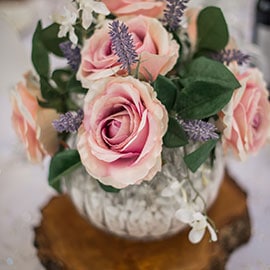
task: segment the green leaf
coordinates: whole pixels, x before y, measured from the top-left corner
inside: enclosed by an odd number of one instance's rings
[[[176,98],[177,88],[172,81],[164,76],[159,75],[157,79],[155,80],[154,84],[154,88],[157,93],[157,97],[166,108],[169,112],[172,108],[174,104]]]
[[[222,64],[216,61],[204,57],[200,57],[191,62],[191,63],[185,72],[183,72],[182,77],[179,82],[184,88],[177,94],[177,101],[174,108],[177,113],[179,113],[182,118],[187,119],[202,119],[213,115],[220,111],[230,100],[234,90],[241,86],[238,81],[230,71]]]
[[[49,169],[49,184],[53,187],[59,192],[60,192],[61,185],[60,181],[62,177],[68,174],[80,166],[81,164],[80,156],[77,150],[71,149],[72,150],[67,150],[57,153],[51,160],[50,166]]]
[[[86,94],[88,90],[88,89],[82,87],[81,82],[76,79],[76,74],[74,74],[70,79],[67,84],[67,88],[69,92],[79,93]]]
[[[238,81],[229,69],[224,66],[223,64],[205,57],[199,57],[191,62],[183,76],[180,82],[184,85],[186,85],[194,82],[201,81],[212,83],[222,86],[226,88],[235,89],[239,88],[241,86]]]
[[[194,82],[186,86],[183,90],[178,96],[177,105],[175,109],[180,116],[184,119],[203,119],[213,115],[219,112],[230,100],[234,90],[215,84],[199,81],[198,82]]]
[[[200,146],[198,149],[191,153],[185,156],[184,159],[185,162],[188,167],[193,173],[206,161],[214,147],[215,147],[218,140],[209,140]]]
[[[99,181],[98,182],[99,184],[102,189],[107,192],[113,193],[117,193],[121,190],[116,188],[115,188],[109,185],[105,185]]]
[[[83,42],[83,41],[86,37],[87,39],[87,30],[84,29],[81,24],[76,24],[74,28],[75,28],[75,33],[78,38],[78,44],[81,44],[82,46]]]
[[[64,93],[67,91],[66,87],[71,75],[71,71],[66,69],[57,69],[53,71],[52,75],[52,79],[57,85],[63,94]]]
[[[198,50],[205,49],[213,50],[218,51],[222,49],[227,45],[229,38],[229,34],[227,24],[220,8],[216,7],[205,7],[199,14],[197,21],[198,40],[197,44]]]
[[[65,108],[66,106],[63,101],[60,97],[56,98],[55,98],[49,101],[44,101],[38,100],[38,103],[41,107],[46,108],[50,108],[55,109],[58,113],[62,113],[66,112]]]
[[[59,97],[59,94],[55,88],[51,86],[50,82],[47,80],[49,79],[43,76],[40,76],[40,87],[42,95],[42,97],[48,101],[55,98]]]
[[[169,148],[171,148],[183,146],[187,144],[188,142],[187,136],[185,132],[181,126],[175,118],[169,117],[168,129],[164,137],[163,138],[164,145]]]
[[[59,29],[59,25],[55,23],[54,23],[42,30],[41,35],[41,39],[43,43],[47,50],[58,56],[63,57],[63,54],[59,46],[60,44],[61,43],[67,40],[67,38],[63,37],[64,38],[59,38],[58,35]]]
[[[80,109],[80,106],[74,101],[69,97],[69,99],[68,97],[65,101],[66,109],[68,111],[76,111]]]
[[[49,73],[49,59],[48,52],[43,43],[41,37],[42,32],[42,28],[41,21],[39,21],[36,27],[32,40],[32,50],[31,54],[32,62],[36,71],[39,75],[47,78]]]

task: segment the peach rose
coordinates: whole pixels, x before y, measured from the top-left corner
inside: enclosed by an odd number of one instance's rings
[[[201,8],[188,8],[185,12],[185,16],[187,19],[187,30],[191,45],[192,51],[194,51],[196,47],[197,39],[197,18],[201,10]]]
[[[106,4],[107,8],[114,14],[117,16],[132,15],[143,15],[151,17],[160,17],[162,14],[165,7],[165,1],[147,0],[119,0],[115,1],[109,0],[102,0],[102,2]]]
[[[232,148],[235,154],[242,160],[246,159],[247,154],[252,153],[256,153],[266,142],[270,126],[270,104],[268,100],[268,92],[266,89],[266,85],[259,70],[255,68],[250,68],[244,74],[235,73],[236,78],[240,81],[241,87],[235,91],[231,100],[220,114],[220,119],[225,127],[222,138],[223,140],[223,145],[225,149]]]
[[[94,82],[88,92],[85,98],[84,111],[84,120],[79,130],[77,147],[81,157],[82,162],[89,174],[96,178],[106,185],[110,185],[116,188],[123,188],[129,185],[139,184],[144,180],[151,180],[154,176],[161,168],[162,138],[166,131],[168,119],[167,112],[165,108],[156,97],[154,90],[148,83],[137,80],[129,76],[127,77],[115,77],[105,78]]]
[[[51,124],[53,120],[59,116],[54,109],[47,109],[40,107],[37,101],[37,98],[41,99],[41,94],[37,83],[34,79],[30,72],[25,75],[26,83],[21,82],[17,84],[16,88],[12,95],[12,124],[17,134],[24,144],[26,148],[28,157],[31,161],[36,163],[41,162],[46,155],[52,155],[57,151],[59,143],[58,140],[57,133]]]
[[[147,80],[155,80],[158,75],[160,74],[164,75],[174,67],[178,57],[179,46],[177,43],[157,19],[142,16],[138,16],[130,19],[125,18],[121,18],[129,28],[129,31],[132,35],[135,47],[140,59],[139,72]],[[118,72],[119,72],[121,64],[117,61],[118,57],[112,52],[108,26],[109,22],[100,29],[99,29],[86,41],[81,53],[82,59],[77,75],[77,79],[81,81],[83,86],[87,88],[91,86],[91,81],[110,76]],[[137,62],[132,66],[133,72],[137,66]]]

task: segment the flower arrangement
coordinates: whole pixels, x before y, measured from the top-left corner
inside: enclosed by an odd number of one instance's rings
[[[255,153],[265,144],[269,136],[270,124],[270,108],[266,86],[260,70],[248,67],[248,56],[242,53],[236,46],[229,35],[227,25],[221,10],[212,6],[201,9],[188,8],[188,0],[147,1],[69,0],[60,13],[52,15],[53,23],[44,28],[39,20],[32,41],[32,60],[35,72],[26,72],[25,83],[19,82],[12,96],[13,112],[12,119],[15,129],[25,145],[29,159],[34,162],[40,162],[47,156],[51,156],[49,172],[49,184],[60,191],[62,177],[80,166],[84,166],[87,172],[99,182],[102,188],[109,192],[116,192],[131,185],[138,185],[151,180],[162,167],[162,148],[184,148],[191,144],[196,145],[195,151],[185,152],[184,163],[193,174],[209,158],[214,159],[214,149],[220,140],[225,153],[231,149],[237,157],[243,160],[250,154]],[[192,227],[189,236],[191,242],[196,243],[200,241],[207,227],[213,241],[217,240],[214,224],[208,217],[205,208],[199,209],[195,198],[187,200],[187,207],[179,210],[175,214],[178,219]],[[50,63],[51,55],[68,59],[64,68],[51,70]],[[68,144],[70,136],[76,136],[77,142],[75,147]]]

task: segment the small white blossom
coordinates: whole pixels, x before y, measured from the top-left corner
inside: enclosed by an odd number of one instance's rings
[[[78,42],[78,38],[75,33],[74,26],[78,17],[78,11],[75,6],[70,3],[69,5],[65,6],[64,6],[63,10],[64,10],[63,14],[55,14],[53,15],[53,19],[56,23],[60,24],[58,35],[59,38],[64,37],[68,34],[69,34],[69,38],[70,40],[73,44],[77,44]]]
[[[107,15],[110,13],[105,4],[101,2],[99,2],[92,0],[77,0],[77,1],[79,4],[79,9],[82,10],[82,25],[84,29],[88,29],[92,23],[93,21],[93,14],[91,13],[95,12],[98,14]]]
[[[176,212],[175,217],[182,222],[185,223],[189,224],[192,228],[190,232],[189,233],[189,238],[190,242],[195,244],[200,242],[202,239],[204,235],[206,228],[208,229],[212,241],[217,241],[217,235],[214,229],[211,224],[207,221],[207,217],[200,212],[196,211],[189,206],[186,208],[180,209]]]

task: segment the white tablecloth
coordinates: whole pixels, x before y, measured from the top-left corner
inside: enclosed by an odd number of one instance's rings
[[[22,147],[18,141],[11,126],[10,118],[11,112],[9,94],[14,84],[21,78],[21,74],[31,67],[29,55],[30,44],[28,32],[32,32],[33,28],[26,20],[23,29],[12,23],[12,18],[8,18],[9,23],[6,22],[7,17],[1,15],[1,5],[0,8],[0,33],[1,37],[0,54],[0,106],[1,110],[0,119],[1,126],[0,147],[0,270],[39,270],[43,269],[38,260],[33,245],[33,227],[40,223],[40,215],[39,209],[56,193],[48,185],[46,179],[47,175],[46,164],[42,167],[29,164],[24,155]],[[227,265],[227,270],[263,270],[270,269],[270,233],[269,229],[270,219],[270,202],[269,198],[270,188],[269,166],[270,162],[270,146],[268,146],[256,157],[251,157],[246,163],[240,163],[234,160],[228,160],[228,166],[231,173],[242,187],[248,192],[248,202],[252,223],[252,236],[248,244],[244,245],[232,254]],[[36,1],[38,10],[44,10],[44,5],[40,4],[45,1]],[[13,26],[18,27],[21,37],[17,34]],[[254,0],[246,1],[250,5]],[[247,31],[244,35],[248,40]],[[50,1],[46,0],[46,6]]]

